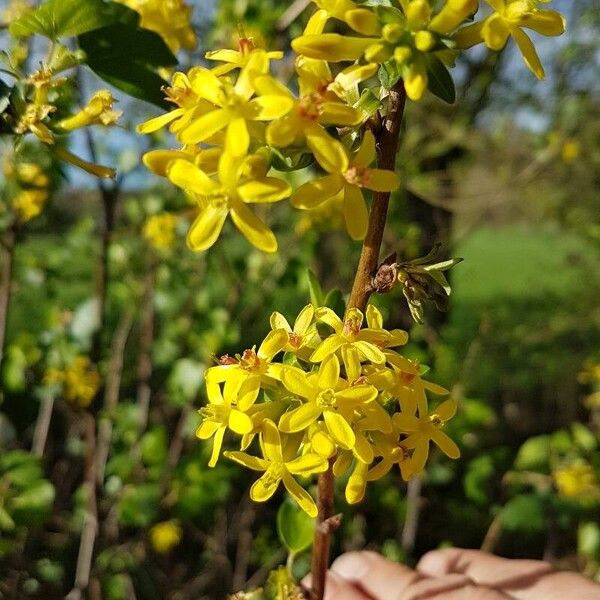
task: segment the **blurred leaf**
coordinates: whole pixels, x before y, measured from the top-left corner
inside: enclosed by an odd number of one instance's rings
[[[65,36],[74,36],[100,28],[115,21],[115,13],[109,9],[109,5],[101,0],[48,0],[35,9],[26,13],[10,25],[9,30],[12,35],[18,37],[30,36],[35,33],[54,39]]]
[[[203,364],[188,358],[183,358],[175,361],[167,383],[167,387],[169,395],[169,402],[177,406],[182,406],[188,404],[196,399],[198,395],[204,379],[204,374],[205,368]]]
[[[7,532],[14,530],[15,526],[15,522],[10,515],[5,509],[4,507],[0,505],[0,530]]]
[[[168,443],[166,431],[164,427],[157,427],[147,432],[141,438],[140,444],[142,459],[147,465],[158,465],[162,464],[166,461],[168,453]]]
[[[167,67],[177,65],[177,60],[159,35],[151,31],[119,23],[115,23],[79,37],[79,45],[85,51],[87,64],[98,76],[130,95],[154,104],[165,109],[171,108],[165,100],[162,87],[169,84],[156,73],[155,67]],[[127,55],[127,61],[122,59]]]
[[[10,499],[7,505],[9,512],[17,525],[25,525],[29,527],[33,525],[40,525],[50,516],[55,495],[55,491],[53,486],[49,481],[42,480],[29,487],[17,496]]]
[[[598,444],[598,441],[595,435],[591,430],[581,423],[576,422],[571,424],[571,430],[574,442],[583,450],[586,452],[593,452],[596,448]]]
[[[488,504],[490,500],[490,495],[489,482],[495,472],[494,464],[491,456],[485,454],[470,461],[467,468],[467,471],[464,477],[463,484],[466,496],[472,501],[481,506]]]
[[[315,527],[315,520],[306,514],[300,507],[286,499],[281,505],[277,514],[277,529],[280,540],[285,545],[289,552],[296,554],[305,550],[311,546]]]
[[[547,472],[550,450],[550,438],[546,435],[541,435],[526,440],[520,448],[514,463],[517,469],[524,470]]]
[[[523,494],[514,497],[501,509],[500,516],[502,524],[507,530],[524,532],[525,533],[536,533],[544,531],[546,526],[546,503],[544,498],[535,494]]]
[[[580,524],[578,530],[577,551],[579,555],[589,560],[600,560],[600,526],[597,522],[589,521]]]
[[[41,580],[53,583],[60,583],[64,576],[64,568],[59,562],[51,560],[48,558],[42,558],[37,563],[37,572]]]
[[[142,484],[136,486],[130,485],[125,488],[121,499],[119,503],[119,517],[120,523],[126,526],[139,527],[148,527],[156,519],[159,510],[160,492],[160,488],[158,484]]]
[[[337,289],[333,289],[328,292],[323,301],[323,305],[328,307],[332,309],[336,314],[341,315],[345,313],[346,308],[346,304],[341,290]]]

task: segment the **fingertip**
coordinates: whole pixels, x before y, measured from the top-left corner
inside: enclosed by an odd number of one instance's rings
[[[325,590],[324,600],[338,600],[342,598],[345,600],[366,600],[365,596],[350,584],[345,581],[342,577],[335,573],[330,571],[327,575]],[[310,574],[302,578],[301,585],[305,591],[310,593],[312,585],[312,579]]]
[[[369,568],[369,563],[373,556],[378,556],[374,553],[365,551],[354,551],[343,554],[334,560],[330,570],[345,579],[353,579],[361,578],[366,574]]]
[[[455,561],[456,553],[457,549],[451,548],[446,549],[428,551],[419,561],[416,567],[416,570],[424,575],[431,577],[438,577],[452,572],[452,566]]]

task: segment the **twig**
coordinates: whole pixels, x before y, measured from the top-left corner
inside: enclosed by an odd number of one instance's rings
[[[43,456],[50,425],[54,404],[54,396],[50,393],[44,393],[41,399],[33,436],[32,447],[32,453],[39,457]]]
[[[380,251],[385,227],[390,196],[390,192],[375,192],[372,204],[367,233],[364,241],[348,305],[364,311],[372,291],[372,278],[378,267]],[[382,169],[394,170],[401,126],[406,97],[403,80],[399,80],[391,90],[388,100],[388,110],[379,130],[375,132],[377,144],[378,167]]]
[[[411,555],[415,545],[421,508],[421,498],[422,480],[419,476],[415,476],[409,480],[407,488],[407,507],[406,516],[401,539],[402,547],[407,556]]]
[[[96,432],[94,416],[91,412],[86,411],[83,418],[85,431],[86,450],[85,471],[84,483],[86,491],[87,500],[86,513],[84,519],[77,560],[74,587],[65,598],[69,600],[80,600],[89,583],[95,541],[98,527],[96,487]]]
[[[98,437],[96,453],[96,472],[98,485],[102,485],[106,463],[109,455],[115,409],[118,403],[126,343],[132,326],[133,318],[132,312],[128,311],[121,319],[113,338],[105,385],[104,414],[100,417],[98,427]]]
[[[11,290],[13,258],[16,235],[14,225],[10,225],[5,231],[0,244],[0,365],[1,367],[4,355],[8,318]]]
[[[319,476],[317,492],[318,512],[317,525],[315,531],[313,544],[311,569],[312,579],[311,600],[322,600],[325,592],[326,576],[329,563],[329,557],[331,534],[334,528],[329,520],[333,515],[334,484],[333,463],[330,459],[329,469]]]
[[[300,15],[308,6],[311,0],[295,0],[285,11],[276,23],[276,29],[279,31],[284,31],[290,26],[293,21],[297,19]]]
[[[493,552],[499,540],[502,530],[502,521],[500,515],[496,515],[492,521],[486,533],[481,545],[481,550],[491,553]]]
[[[180,417],[175,430],[169,450],[166,467],[160,483],[161,497],[165,496],[175,468],[180,458],[184,443],[185,426],[192,410],[189,406],[185,406],[182,410]]]

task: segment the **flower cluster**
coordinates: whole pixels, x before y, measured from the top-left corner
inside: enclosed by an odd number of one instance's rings
[[[101,378],[98,372],[87,356],[80,355],[75,357],[64,369],[50,368],[45,372],[44,383],[47,385],[58,385],[65,400],[76,406],[84,408],[88,407],[91,403],[96,395],[101,383]]]
[[[277,312],[271,316],[271,330],[259,347],[245,350],[241,355],[221,357],[218,365],[208,369],[206,375],[208,404],[200,410],[202,422],[197,431],[199,439],[213,438],[213,449],[209,464],[213,467],[218,461],[225,433],[229,431],[241,438],[241,450],[225,452],[226,457],[263,474],[251,488],[250,495],[254,501],[268,501],[282,481],[288,492],[309,515],[316,516],[317,508],[312,497],[296,480],[296,476],[307,477],[327,470],[331,461],[336,478],[349,473],[345,494],[349,503],[359,502],[364,495],[367,482],[381,478],[397,464],[405,481],[424,469],[432,441],[450,458],[459,458],[459,447],[441,430],[456,412],[456,402],[450,398],[430,409],[427,394],[446,395],[447,390],[421,378],[419,365],[403,357],[397,349],[408,341],[404,330],[384,330],[382,315],[373,305],[368,305],[365,316],[359,309],[349,309],[343,320],[328,308],[308,305],[300,313],[292,326]],[[260,447],[261,457],[248,451],[256,445]]]
[[[481,22],[468,24],[479,8],[479,0],[447,0],[442,3],[429,0],[398,0],[389,6],[368,7],[349,0],[313,0],[318,7],[301,36],[291,42],[296,55],[297,95],[271,74],[270,61],[281,59],[284,53],[257,48],[252,39],[241,37],[238,49],[225,49],[208,52],[205,59],[218,64],[211,69],[196,65],[186,73],[176,72],[165,92],[174,109],[137,126],[140,133],[152,133],[166,126],[181,144],[181,149],[150,151],[143,160],[148,168],[183,189],[198,207],[198,216],[191,227],[187,239],[190,249],[203,252],[216,242],[228,214],[249,243],[266,252],[275,252],[278,244],[271,230],[246,205],[277,202],[291,196],[291,205],[302,210],[321,210],[323,205],[341,212],[349,235],[356,240],[365,238],[369,213],[363,192],[392,192],[401,184],[396,173],[370,167],[376,157],[375,137],[363,125],[379,108],[388,88],[401,78],[409,99],[420,100],[427,89],[439,94],[435,87],[447,76],[446,65],[452,66],[458,50],[482,42],[499,51],[510,35],[515,38],[529,66],[540,78],[543,74],[532,44],[522,28],[530,28],[545,35],[559,35],[564,29],[564,18],[553,10],[540,9],[536,0],[488,0],[495,12]],[[283,179],[266,175],[272,167],[284,172],[305,167],[313,161],[325,174],[293,190]],[[325,32],[330,19],[346,25],[351,31],[349,35]]]
[[[50,178],[41,166],[33,162],[16,160],[15,156],[10,155],[4,163],[3,168],[8,195],[10,196],[10,206],[18,222],[26,222],[38,216],[42,211],[49,195]]]

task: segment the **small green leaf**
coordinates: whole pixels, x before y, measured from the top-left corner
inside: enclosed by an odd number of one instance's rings
[[[429,91],[444,101],[450,104],[454,103],[456,99],[456,93],[453,80],[447,68],[438,58],[431,54],[426,54],[427,62],[428,86]]]
[[[320,307],[324,305],[324,293],[318,280],[314,272],[310,268],[307,272],[308,283],[311,303],[316,307]]]
[[[281,150],[270,147],[271,157],[271,165],[277,170],[281,172],[291,172],[303,169],[313,164],[314,160],[313,155],[309,153],[304,153],[296,151],[286,151],[285,155]]]
[[[578,550],[578,554],[589,560],[598,560],[600,557],[600,525],[590,520],[589,522],[581,523],[578,529],[578,538],[577,542]]]
[[[54,39],[78,35],[87,32],[91,31],[115,22],[117,15],[111,8],[111,3],[106,3],[101,0],[48,0],[34,10],[28,12],[11,24],[9,30],[14,37],[26,37],[36,33]]]
[[[125,487],[119,505],[119,520],[124,526],[141,527],[147,527],[156,519],[159,510],[160,494],[160,489],[158,484],[143,484],[136,486],[132,485]]]
[[[17,525],[25,525],[29,526],[42,524],[50,514],[54,500],[55,492],[53,485],[49,481],[42,480],[29,487],[17,496],[13,498],[7,503],[7,507],[13,519]]]
[[[296,554],[305,550],[311,546],[315,527],[315,519],[311,518],[300,508],[287,499],[280,507],[277,514],[277,529],[280,540],[285,545],[289,552]]]
[[[333,289],[328,292],[324,299],[323,305],[332,309],[336,314],[341,315],[345,313],[346,308],[346,304],[343,297],[341,290],[337,289]]]
[[[548,468],[548,463],[550,451],[550,440],[547,434],[530,438],[523,443],[519,450],[514,464],[517,469],[523,470],[547,472]]]
[[[544,531],[546,525],[545,521],[546,503],[543,497],[535,494],[524,494],[513,497],[503,508],[500,514],[502,525],[508,530],[533,533]]]
[[[389,90],[396,84],[401,77],[401,72],[397,62],[393,58],[382,64],[378,72],[379,81],[384,88]]]

